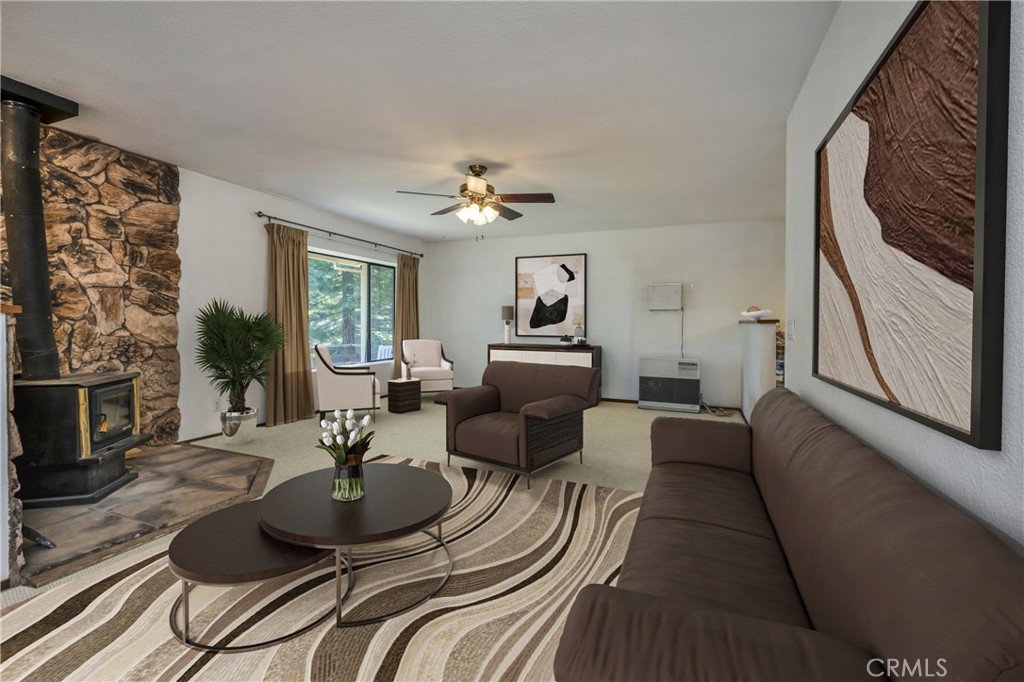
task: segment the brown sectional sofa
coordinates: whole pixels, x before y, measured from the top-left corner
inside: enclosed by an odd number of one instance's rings
[[[591,585],[582,590],[573,604],[556,654],[555,671],[558,680],[808,680],[891,679],[1024,680],[1024,561],[1020,553],[783,388],[762,396],[752,415],[751,425],[658,417],[651,429],[653,467],[617,586]]]

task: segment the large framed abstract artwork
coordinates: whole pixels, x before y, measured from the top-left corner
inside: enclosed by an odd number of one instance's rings
[[[813,376],[982,449],[1000,449],[1009,50],[1010,3],[927,2],[918,4],[816,151],[816,242]]]
[[[549,337],[574,336],[576,327],[586,328],[586,254],[573,254],[569,255],[516,257],[516,304],[515,308],[516,332],[517,336]]]

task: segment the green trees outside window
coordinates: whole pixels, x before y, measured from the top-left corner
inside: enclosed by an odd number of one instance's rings
[[[395,267],[316,253],[309,253],[309,330],[311,351],[314,344],[323,344],[329,347],[333,363],[339,365],[387,359],[393,356],[394,311],[395,307]]]

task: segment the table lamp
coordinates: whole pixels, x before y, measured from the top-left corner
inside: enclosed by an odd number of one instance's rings
[[[514,317],[514,310],[513,306],[501,306],[501,318],[504,323],[504,343],[508,344],[511,343],[511,324]]]

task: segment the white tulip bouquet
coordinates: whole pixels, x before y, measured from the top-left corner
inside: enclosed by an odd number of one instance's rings
[[[342,421],[342,414],[339,409],[334,412],[335,421],[331,422],[322,419],[320,425],[324,430],[316,447],[325,451],[332,456],[336,464],[346,466],[354,466],[362,463],[362,458],[368,450],[375,432],[366,430],[371,422],[371,415],[366,415],[362,420],[356,421],[354,417],[354,411],[349,408]]]
[[[369,447],[375,432],[366,430],[372,420],[368,414],[361,420],[355,421],[353,409],[349,409],[342,420],[342,414],[339,409],[334,412],[335,421],[331,422],[322,419],[320,426],[324,429],[317,446],[331,455],[336,465],[332,496],[338,500],[353,500],[361,498],[364,493],[361,471],[362,460]],[[349,467],[348,472],[339,476],[339,472],[345,472],[339,467]]]

